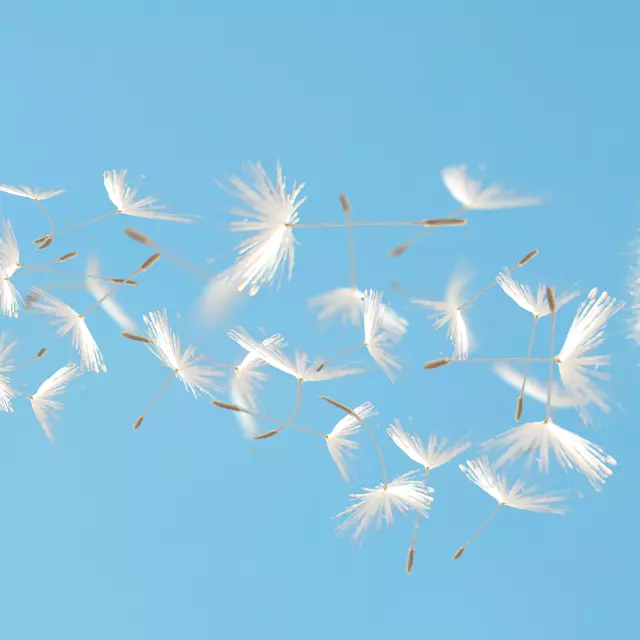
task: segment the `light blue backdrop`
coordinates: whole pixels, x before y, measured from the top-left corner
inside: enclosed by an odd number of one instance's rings
[[[624,298],[638,211],[638,10],[632,2],[335,2],[174,2],[48,3],[27,0],[4,5],[1,27],[0,182],[69,189],[49,206],[59,223],[75,223],[112,210],[102,186],[102,170],[128,168],[132,183],[170,205],[172,211],[203,216],[196,226],[136,222],[135,226],[212,272],[228,263],[235,240],[227,232],[230,197],[212,183],[240,172],[244,160],[262,161],[271,174],[279,157],[289,179],[307,182],[301,221],[340,220],[339,192],[348,193],[356,219],[385,220],[443,216],[456,207],[438,178],[442,166],[468,161],[473,174],[549,198],[540,209],[472,213],[467,228],[442,231],[394,262],[385,255],[407,236],[401,231],[360,230],[356,239],[359,284],[381,289],[410,323],[410,332],[398,352],[406,368],[394,386],[363,356],[367,376],[307,388],[300,423],[328,431],[340,414],[316,398],[322,392],[354,405],[369,399],[380,408],[379,431],[391,474],[414,468],[381,432],[393,418],[413,418],[414,428],[481,440],[512,426],[514,393],[480,364],[424,373],[421,362],[450,352],[448,343],[407,300],[410,295],[438,298],[450,273],[460,263],[472,269],[478,288],[533,247],[542,252],[521,277],[587,291],[596,285]],[[53,446],[46,441],[25,400],[17,398],[15,414],[1,416],[0,477],[0,636],[9,639],[321,638],[462,637],[514,639],[627,637],[639,622],[634,594],[638,569],[638,350],[626,339],[628,312],[613,321],[603,352],[613,353],[612,413],[587,435],[620,460],[615,474],[599,496],[580,478],[553,467],[548,486],[582,493],[567,517],[502,512],[458,563],[450,556],[493,508],[492,500],[466,480],[453,463],[433,473],[436,501],[419,539],[413,575],[403,573],[412,520],[400,517],[390,531],[373,532],[362,546],[336,536],[331,516],[346,507],[349,491],[380,482],[375,453],[364,439],[351,486],[341,481],[320,441],[293,431],[259,444],[243,441],[231,416],[189,396],[176,382],[137,433],[130,428],[167,373],[143,346],[124,341],[108,317],[95,313],[90,322],[110,368],[106,375],[87,374],[71,387]],[[239,360],[241,352],[223,333],[239,323],[252,332],[282,332],[290,344],[327,356],[360,341],[358,330],[319,326],[305,299],[349,281],[344,230],[300,230],[294,279],[277,291],[268,287],[212,330],[197,324],[193,306],[202,284],[164,261],[119,298],[136,317],[166,305],[180,334],[218,359]],[[473,306],[469,319],[479,355],[517,355],[525,352],[531,319],[496,290]],[[47,254],[78,250],[75,269],[96,252],[106,273],[124,276],[149,254],[121,233],[129,221],[115,219],[59,239]],[[23,317],[0,324],[20,341],[23,358],[47,345],[50,354],[15,377],[19,389],[29,392],[72,355],[68,340],[58,340],[42,318]],[[0,214],[13,220],[26,264],[44,259],[29,242],[48,229],[33,203],[0,194]],[[295,381],[273,371],[264,398],[264,411],[285,417],[293,401]],[[28,280],[54,287],[55,294],[81,308],[91,302],[78,281],[46,277]],[[570,323],[574,307],[559,316],[559,339]],[[525,418],[539,419],[540,408],[529,402]],[[578,419],[569,411],[560,423],[575,429]]]

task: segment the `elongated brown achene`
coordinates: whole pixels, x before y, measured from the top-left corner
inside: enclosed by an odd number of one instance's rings
[[[152,266],[160,259],[161,255],[160,253],[155,253],[146,260],[141,266],[138,271],[142,272],[147,270]]]
[[[352,416],[360,420],[360,416],[359,416],[349,407],[338,401],[326,396],[320,396],[320,398],[340,409]]]
[[[535,248],[534,250],[530,252],[523,258],[518,262],[518,268],[523,266],[527,263],[532,259],[538,255],[539,251]]]
[[[76,252],[71,252],[62,256],[55,260],[56,263],[61,263],[73,258],[77,256],[79,254]]]
[[[448,358],[443,358],[441,359],[433,360],[428,362],[424,364],[423,368],[426,370],[430,370],[438,368],[449,364],[453,361]]]
[[[139,335],[124,331],[120,335],[130,340],[147,344],[152,344],[152,340],[144,336]]]
[[[210,403],[220,408],[237,412],[244,413],[253,413],[248,410],[241,407],[235,404],[230,403],[214,399]]]
[[[270,438],[280,433],[281,429],[275,429],[263,433],[253,437],[253,440],[261,440]]]
[[[130,238],[142,244],[149,245],[153,245],[153,243],[149,237],[139,232],[132,228],[129,227],[125,229],[125,234]]]

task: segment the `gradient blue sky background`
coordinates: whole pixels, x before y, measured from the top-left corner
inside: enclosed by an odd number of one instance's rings
[[[534,247],[542,252],[521,277],[587,291],[596,285],[624,298],[638,211],[638,8],[632,3],[552,2],[162,2],[48,3],[25,0],[4,5],[0,36],[2,71],[0,182],[69,189],[49,206],[59,223],[74,223],[112,210],[102,186],[102,170],[128,168],[132,182],[170,205],[172,211],[202,215],[196,226],[135,222],[136,226],[214,273],[237,239],[226,232],[230,197],[213,183],[241,171],[243,160],[262,161],[271,173],[279,157],[290,180],[306,181],[303,221],[340,220],[339,192],[346,192],[360,221],[446,216],[456,207],[438,177],[441,167],[467,161],[474,175],[549,198],[543,208],[473,214],[464,229],[442,231],[394,262],[387,251],[407,236],[401,231],[360,230],[357,235],[358,284],[382,289],[411,325],[399,352],[406,369],[394,386],[362,355],[366,376],[307,388],[300,423],[328,431],[341,415],[316,398],[322,392],[354,405],[370,399],[380,408],[379,433],[392,475],[415,468],[382,434],[391,419],[412,417],[415,430],[484,439],[511,427],[515,394],[480,364],[424,373],[422,362],[450,352],[445,335],[434,331],[408,296],[439,298],[451,270],[462,264],[476,274],[471,292]],[[612,410],[588,435],[620,461],[603,494],[596,494],[582,477],[554,468],[539,484],[583,494],[566,517],[505,511],[457,563],[450,557],[495,505],[451,464],[432,474],[436,495],[430,521],[422,526],[413,575],[403,573],[413,518],[399,518],[391,529],[372,533],[362,546],[335,535],[332,517],[346,506],[349,492],[381,481],[374,451],[364,439],[351,484],[343,483],[320,441],[294,431],[258,444],[244,441],[231,416],[189,396],[176,382],[137,433],[130,428],[167,373],[144,347],[123,340],[111,320],[99,312],[89,321],[110,367],[106,375],[87,374],[71,386],[53,446],[45,439],[26,402],[16,399],[16,413],[0,417],[0,636],[10,639],[337,638],[441,637],[450,638],[626,637],[639,623],[635,596],[638,561],[638,349],[626,339],[628,312],[612,321],[604,351],[613,354]],[[223,361],[243,357],[223,332],[239,323],[252,332],[282,332],[290,344],[325,357],[361,340],[356,329],[318,325],[305,300],[349,281],[344,230],[300,230],[293,282],[264,290],[212,329],[200,326],[193,307],[202,285],[165,260],[119,299],[135,317],[166,305],[181,336]],[[531,318],[495,290],[473,306],[469,317],[479,355],[523,354]],[[130,220],[114,219],[59,239],[50,254],[78,250],[77,269],[95,252],[110,275],[126,275],[148,254],[121,233]],[[68,340],[58,340],[42,318],[0,319],[0,324],[20,341],[23,358],[47,345],[49,355],[15,377],[26,393],[73,356]],[[26,263],[42,260],[29,241],[47,230],[33,203],[0,193],[0,214],[13,220]],[[296,382],[273,371],[262,404],[270,415],[288,415]],[[80,309],[91,302],[78,281],[44,277],[20,282],[45,284]],[[558,340],[569,326],[575,305],[558,316]],[[574,413],[563,412],[559,423],[578,429]],[[539,419],[541,408],[529,402],[524,418]],[[548,348],[542,329],[538,352]]]

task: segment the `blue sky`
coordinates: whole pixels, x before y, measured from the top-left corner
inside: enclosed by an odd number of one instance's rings
[[[271,173],[279,158],[289,179],[306,182],[302,221],[340,220],[339,193],[346,192],[360,221],[447,216],[456,206],[440,182],[441,167],[466,161],[474,174],[548,199],[543,208],[473,213],[466,228],[442,231],[393,262],[387,251],[407,236],[400,230],[361,229],[356,235],[358,284],[379,289],[411,323],[399,353],[406,367],[394,386],[362,355],[366,376],[306,388],[300,423],[328,431],[341,415],[317,398],[324,393],[354,405],[370,399],[379,409],[378,429],[390,474],[415,468],[382,434],[391,419],[411,420],[416,431],[483,440],[512,426],[514,393],[480,364],[426,373],[420,364],[450,351],[444,334],[436,332],[408,297],[440,297],[449,274],[461,264],[473,272],[478,289],[534,247],[541,253],[521,277],[584,291],[599,286],[624,299],[637,223],[638,69],[637,6],[622,2],[614,10],[599,3],[416,2],[228,3],[112,2],[107,6],[74,2],[23,2],[3,8],[0,41],[2,72],[0,182],[69,189],[49,207],[59,224],[79,222],[111,210],[102,185],[102,170],[128,168],[132,182],[180,212],[202,216],[194,226],[136,222],[135,226],[212,273],[228,264],[235,240],[227,231],[230,196],[214,184],[240,172],[244,160],[262,161]],[[582,494],[566,518],[508,511],[498,517],[458,563],[450,557],[493,508],[492,500],[464,478],[454,462],[433,473],[435,499],[431,517],[422,527],[412,576],[403,573],[413,518],[398,518],[391,529],[371,533],[362,546],[335,534],[332,516],[347,506],[348,492],[380,482],[375,453],[365,440],[354,466],[355,483],[343,483],[320,442],[295,431],[257,444],[243,440],[232,418],[174,384],[137,433],[130,426],[165,379],[165,370],[143,346],[124,341],[108,317],[96,313],[90,322],[110,369],[105,375],[86,374],[71,386],[53,446],[43,435],[25,401],[16,400],[16,413],[2,416],[0,456],[1,636],[14,639],[209,638],[379,638],[420,634],[457,638],[618,637],[639,624],[633,597],[637,571],[638,487],[633,465],[638,453],[637,348],[626,339],[628,312],[612,321],[603,352],[614,354],[611,382],[605,383],[613,408],[587,436],[615,455],[620,465],[600,495],[582,477],[553,468],[538,484]],[[290,344],[325,357],[361,341],[357,329],[319,325],[305,300],[349,281],[344,230],[300,230],[293,280],[280,289],[266,288],[212,328],[199,324],[194,303],[203,285],[164,260],[119,298],[135,318],[165,305],[177,331],[216,359],[236,361],[243,353],[223,333],[239,323],[255,334],[281,332]],[[526,351],[530,318],[495,289],[470,309],[477,355],[515,355]],[[59,239],[55,252],[79,251],[74,269],[95,253],[108,275],[127,275],[148,253],[124,237],[125,220],[113,219]],[[26,393],[74,355],[42,318],[23,317],[0,320],[26,357],[46,345],[50,353],[15,377]],[[47,230],[33,203],[0,194],[0,216],[12,219],[27,264],[42,260],[29,241]],[[268,414],[286,416],[293,402],[296,381],[272,371],[262,405]],[[44,284],[75,307],[91,303],[80,282],[45,276],[21,282]],[[569,327],[574,305],[558,317],[558,336]],[[539,419],[540,408],[529,402],[524,418]],[[577,417],[563,411],[563,426],[576,429]]]

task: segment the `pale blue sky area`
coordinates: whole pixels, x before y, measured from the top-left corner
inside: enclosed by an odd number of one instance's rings
[[[470,213],[467,227],[440,231],[394,261],[386,253],[408,236],[403,230],[362,229],[356,235],[358,284],[385,290],[385,299],[409,319],[409,332],[397,351],[405,369],[394,385],[362,354],[365,376],[306,387],[299,423],[328,432],[341,414],[317,398],[323,393],[355,406],[369,399],[381,410],[375,425],[392,475],[415,469],[383,432],[395,416],[423,435],[433,432],[481,441],[513,426],[514,393],[482,363],[424,372],[422,362],[451,352],[444,332],[436,332],[408,297],[439,298],[450,273],[462,264],[475,274],[470,293],[535,247],[541,255],[520,274],[524,280],[589,291],[594,286],[626,299],[628,269],[638,225],[639,8],[633,2],[232,2],[22,2],[3,3],[1,23],[0,182],[67,188],[49,207],[61,227],[111,211],[102,183],[102,170],[127,168],[131,182],[179,212],[202,216],[194,226],[134,221],[135,226],[212,273],[229,264],[236,237],[227,232],[231,197],[214,184],[242,171],[243,160],[262,161],[271,175],[279,158],[289,179],[305,182],[302,222],[342,219],[338,193],[348,193],[356,220],[396,220],[446,216],[457,208],[438,175],[442,167],[467,161],[472,175],[547,198],[542,208]],[[612,380],[603,382],[613,407],[587,435],[620,461],[601,495],[553,462],[549,477],[530,475],[542,488],[569,489],[571,512],[564,517],[504,510],[457,563],[451,556],[493,508],[494,502],[462,476],[456,461],[432,473],[435,497],[430,520],[422,525],[412,576],[403,571],[413,518],[399,517],[390,529],[371,533],[362,546],[336,534],[334,515],[346,507],[349,493],[381,481],[372,445],[363,438],[350,484],[340,478],[320,440],[292,430],[260,443],[244,441],[231,415],[193,398],[176,382],[137,433],[130,427],[164,380],[167,371],[143,346],[126,341],[105,314],[93,314],[90,324],[110,369],[105,375],[87,374],[71,385],[52,445],[44,437],[25,400],[16,398],[15,413],[0,416],[0,637],[10,640],[253,639],[519,638],[622,638],[637,628],[638,434],[638,349],[627,338],[629,314],[623,310],[609,326],[603,353],[613,353]],[[357,328],[318,324],[306,301],[313,295],[349,283],[345,230],[300,229],[292,283],[266,288],[210,329],[198,324],[194,304],[203,284],[165,260],[118,297],[136,319],[165,305],[178,332],[216,359],[238,361],[244,354],[223,334],[238,323],[254,334],[281,332],[290,344],[326,357],[362,340]],[[35,251],[30,240],[48,230],[32,202],[0,193],[0,216],[12,219],[27,265],[75,249],[77,270],[95,252],[107,274],[125,276],[149,254],[121,233],[130,220],[113,219],[60,238],[48,253]],[[531,318],[495,289],[469,310],[476,355],[525,355]],[[42,318],[25,316],[0,319],[0,327],[20,341],[20,359],[48,346],[47,357],[16,374],[16,386],[27,393],[74,355],[68,339],[60,340]],[[263,397],[263,411],[280,418],[292,411],[296,381],[272,370]],[[45,276],[20,279],[22,292],[39,283],[80,309],[92,302],[78,280]],[[558,315],[558,341],[571,323],[576,303]],[[546,355],[549,324],[543,324],[536,353]],[[542,407],[529,401],[524,418],[540,420]],[[567,428],[580,429],[573,411],[557,418]]]

